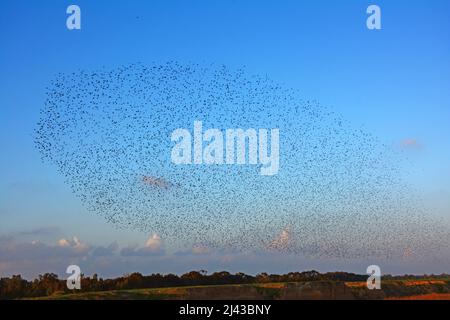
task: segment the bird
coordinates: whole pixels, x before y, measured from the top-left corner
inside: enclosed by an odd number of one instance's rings
[[[403,178],[402,157],[375,135],[348,121],[336,110],[312,100],[304,99],[301,90],[273,80],[265,73],[261,75],[249,73],[245,66],[234,68],[223,65],[168,62],[134,63],[92,70],[82,69],[57,74],[48,86],[35,131],[35,144],[44,162],[50,163],[65,180],[73,193],[88,210],[119,229],[131,229],[146,233],[155,232],[178,245],[198,244],[219,250],[274,250],[303,256],[353,259],[357,258],[401,256],[407,248],[414,246],[418,252],[442,246],[445,232],[427,216],[427,211]],[[219,165],[179,166],[170,162],[171,134],[176,128],[188,128],[197,119],[210,128],[280,128],[280,169],[277,175],[270,177],[260,176],[256,166]]]

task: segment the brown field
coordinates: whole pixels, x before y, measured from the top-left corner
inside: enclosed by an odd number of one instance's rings
[[[345,285],[350,288],[365,288],[367,285],[367,283],[365,282],[345,282]]]
[[[431,294],[422,295],[403,297],[388,298],[385,300],[450,300],[450,294],[442,294],[435,293]]]
[[[382,282],[382,290],[368,290],[365,282],[350,282],[326,281],[271,283],[197,286],[120,290],[93,292],[70,293],[58,292],[50,296],[38,298],[36,299],[79,300],[116,300],[127,299],[186,300],[212,300],[221,299],[244,300],[355,300],[450,300],[450,281],[437,279],[415,280],[389,280]]]
[[[413,280],[409,281],[404,281],[404,284],[407,286],[419,286],[424,285],[441,284],[445,284],[446,282],[442,280]]]
[[[400,281],[406,286],[418,286],[437,285],[445,285],[447,281],[441,280],[403,280],[405,281]],[[366,282],[345,282],[345,286],[352,288],[363,288],[367,286]]]

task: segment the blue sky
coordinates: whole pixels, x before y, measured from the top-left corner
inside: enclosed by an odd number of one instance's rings
[[[448,219],[450,212],[450,139],[450,58],[450,2],[442,0],[422,1],[173,1],[74,1],[82,9],[82,31],[68,31],[65,26],[67,1],[0,1],[0,168],[0,235],[11,236],[22,242],[37,240],[49,243],[75,236],[92,246],[107,246],[117,240],[121,246],[144,245],[150,235],[130,230],[117,230],[100,217],[88,212],[74,196],[53,167],[42,162],[33,142],[33,134],[45,96],[45,88],[57,73],[104,66],[112,67],[135,62],[156,63],[174,60],[184,63],[217,63],[236,68],[245,65],[250,73],[267,74],[274,80],[300,90],[304,97],[317,100],[341,113],[346,120],[372,133],[393,146],[402,147],[402,142],[409,141],[409,182],[421,195],[432,213]],[[369,31],[366,27],[366,7],[374,2],[382,8],[382,31]],[[358,269],[357,263],[341,261],[302,261],[302,265],[328,269]],[[398,265],[392,262],[391,271],[438,270],[437,262],[421,265],[410,261]],[[239,269],[239,264],[220,264],[222,257],[205,259],[205,267]],[[243,267],[248,272],[261,271],[256,258]],[[158,262],[162,271],[171,269],[176,260]],[[5,263],[0,272],[9,273],[17,265]],[[186,271],[197,265],[188,259],[184,263]],[[38,268],[32,262],[26,272],[33,274]],[[286,269],[297,264],[286,262]],[[29,230],[42,231],[24,235]],[[129,271],[124,262],[123,273]],[[120,268],[110,273],[122,273]],[[39,228],[56,227],[50,230]]]

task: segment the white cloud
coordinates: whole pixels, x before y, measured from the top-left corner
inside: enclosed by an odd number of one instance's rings
[[[75,236],[74,239],[70,241],[65,239],[60,239],[56,245],[49,245],[36,240],[28,242],[17,242],[12,239],[5,241],[0,241],[0,256],[4,261],[8,260],[12,261],[41,259],[58,258],[79,258],[88,254],[90,250],[90,246],[78,240]]]
[[[160,255],[164,254],[163,245],[163,241],[159,235],[153,234],[147,240],[143,247],[135,246],[130,246],[123,248],[120,252],[122,256],[143,256],[156,255]]]
[[[290,231],[287,228],[282,230],[278,236],[270,243],[268,247],[269,249],[280,250],[284,250],[288,248],[291,242],[291,235]]]
[[[89,250],[89,245],[86,244],[81,242],[78,238],[79,237],[74,236],[72,240],[68,240],[64,238],[63,238],[58,241],[58,245],[61,247],[66,248],[71,248],[76,251],[79,252],[84,252]]]
[[[151,250],[157,251],[161,249],[162,245],[162,241],[161,237],[156,234],[151,235],[149,238],[146,242],[145,247]]]
[[[70,245],[69,241],[65,239],[61,239],[58,241],[58,245],[62,247],[69,247]]]

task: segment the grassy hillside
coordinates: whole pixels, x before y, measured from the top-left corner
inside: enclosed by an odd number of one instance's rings
[[[393,280],[382,282],[382,290],[369,291],[366,287],[364,282],[341,282],[325,281],[294,283],[278,283],[208,286],[200,286],[165,288],[140,289],[128,290],[119,290],[66,294],[58,292],[50,296],[36,299],[56,300],[54,299],[97,300],[137,299],[142,300],[181,299],[203,300],[224,299],[242,300],[251,299],[269,300],[274,299],[290,300],[301,299],[340,299],[344,300],[355,299],[391,299],[418,298],[422,296],[426,299],[450,298],[450,281],[438,280]]]

